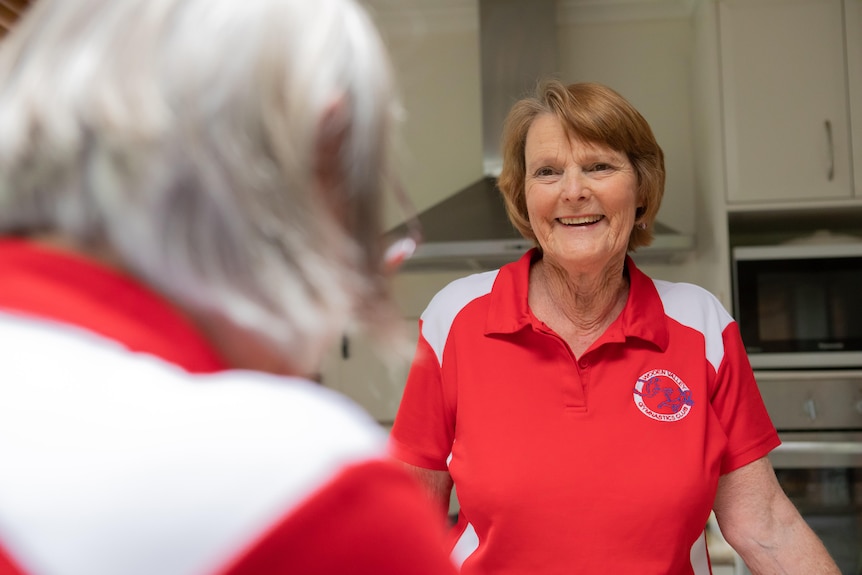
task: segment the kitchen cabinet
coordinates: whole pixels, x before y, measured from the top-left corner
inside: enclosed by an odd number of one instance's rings
[[[853,187],[847,58],[859,60],[859,53],[848,54],[845,38],[844,5],[841,0],[721,0],[718,5],[727,201],[731,203],[834,200],[853,198]],[[851,50],[859,51],[859,0],[847,0],[849,16],[857,18],[855,26],[847,24],[848,37],[852,36]],[[856,95],[854,112],[862,114],[862,105]],[[854,77],[854,90],[859,90],[858,77]],[[860,131],[857,116],[855,130]]]
[[[402,396],[411,358],[407,356],[385,361],[381,358],[367,339],[361,336],[344,336],[324,359],[321,369],[320,380],[323,385],[339,392],[351,399],[366,411],[381,424],[386,425],[393,423]],[[410,351],[414,350],[418,336],[417,319],[405,320],[405,328],[412,339],[408,347]]]
[[[398,308],[401,312],[404,332],[407,339],[403,357],[386,360],[382,359],[364,334],[349,335],[336,343],[324,359],[320,372],[320,383],[345,395],[357,403],[382,425],[387,426],[393,422],[402,397],[412,356],[418,340],[418,319],[435,293],[452,281],[468,273],[463,271],[400,273],[392,280]]]

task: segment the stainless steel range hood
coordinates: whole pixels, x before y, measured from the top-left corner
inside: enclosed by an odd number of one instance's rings
[[[557,4],[555,0],[479,0],[482,94],[484,177],[418,215],[423,231],[423,241],[416,253],[404,266],[404,271],[434,270],[483,270],[494,269],[519,258],[533,244],[518,233],[509,221],[495,181],[501,169],[500,146],[504,118],[515,101],[532,92],[540,78],[558,75],[557,56]],[[654,226],[655,239],[651,247],[639,248],[634,257],[639,261],[671,261],[679,259],[692,250],[693,239],[657,222]],[[403,225],[392,232],[397,235],[406,229]]]

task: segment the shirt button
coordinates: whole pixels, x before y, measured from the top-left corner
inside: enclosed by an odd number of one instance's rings
[[[585,369],[589,367],[589,361],[585,360],[580,360],[579,365],[582,369]]]

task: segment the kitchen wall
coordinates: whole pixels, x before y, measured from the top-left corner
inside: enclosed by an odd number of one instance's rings
[[[403,140],[397,144],[396,155],[401,179],[419,211],[439,202],[460,188],[482,177],[482,125],[478,28],[479,18],[477,0],[367,0],[363,3],[369,8],[390,51],[404,105],[402,132]],[[393,226],[403,221],[404,215],[392,204],[387,215],[387,222]]]

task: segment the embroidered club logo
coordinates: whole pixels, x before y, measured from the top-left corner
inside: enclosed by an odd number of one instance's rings
[[[634,402],[645,415],[657,421],[678,421],[687,416],[694,404],[691,391],[677,375],[667,370],[657,369],[648,372],[641,376],[637,381],[633,391]]]

